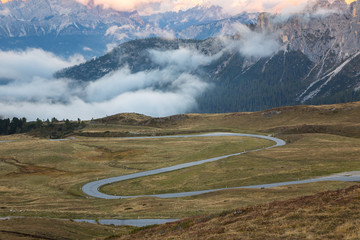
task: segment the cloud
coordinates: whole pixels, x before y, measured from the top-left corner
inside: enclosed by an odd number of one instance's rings
[[[0,86],[0,102],[8,104],[19,101],[28,101],[32,102],[45,101],[62,101],[68,97],[65,96],[71,93],[70,89],[68,88],[69,82],[61,80],[56,80],[54,79],[50,81],[47,79],[39,77],[34,77],[26,81],[16,80],[9,84]],[[3,110],[1,108],[0,112]]]
[[[135,38],[139,38],[158,37],[166,39],[173,39],[175,38],[175,34],[173,30],[161,29],[163,28],[156,27],[149,25],[144,26],[146,27],[135,27],[131,25],[124,25],[120,26],[113,26],[107,29],[106,33],[104,34],[107,36],[113,36],[118,40],[128,40],[135,37]]]
[[[206,55],[195,49],[187,48],[166,51],[156,50],[148,50],[149,57],[159,68],[141,72],[133,73],[126,67],[110,73],[101,78],[91,82],[84,83],[69,79],[54,79],[53,74],[59,70],[80,63],[85,60],[79,55],[68,59],[63,59],[42,50],[35,49],[19,52],[12,51],[6,52],[0,50],[0,115],[6,117],[26,117],[33,120],[37,118],[45,119],[55,117],[61,119],[65,118],[74,119],[80,118],[85,119],[97,118],[122,112],[136,112],[154,116],[165,116],[189,111],[197,106],[197,98],[212,86],[207,80],[199,77],[196,73],[201,67],[209,64],[220,57],[223,51],[211,56]],[[278,47],[273,36],[255,32],[243,25],[234,25],[233,27],[241,36],[238,40],[224,38],[224,42],[229,48],[237,50],[246,56],[254,56],[259,57],[272,54]]]
[[[1,114],[6,117],[16,116],[21,117],[26,116],[28,119],[33,120],[37,118],[44,119],[55,117],[59,119],[69,118],[70,119],[75,119],[79,118],[84,119],[98,118],[117,113],[126,112],[138,112],[152,116],[165,116],[185,112],[190,108],[188,107],[197,105],[193,97],[189,98],[188,96],[176,93],[168,92],[139,90],[135,92],[127,93],[120,95],[115,98],[108,101],[93,103],[89,103],[78,97],[74,97],[70,99],[70,104],[64,104],[57,102],[53,103],[47,102],[26,102],[24,101],[15,103],[7,104],[0,102]]]
[[[86,5],[92,2],[96,5],[100,5],[104,7],[105,8],[111,8],[122,11],[135,11],[133,10],[141,9],[151,4],[157,3],[161,3],[163,1],[161,0],[136,0],[126,1],[120,0],[122,1],[114,0],[76,0],[79,2]]]
[[[142,29],[136,32],[134,32],[134,35],[139,38],[143,38],[154,37],[154,36],[166,39],[173,39],[175,38],[175,34],[173,30],[169,29],[164,29],[157,27],[155,27],[148,25],[144,28],[146,29]]]
[[[173,57],[161,62],[161,69],[140,72],[133,74],[127,67],[111,73],[95,81],[87,83],[82,83],[69,79],[56,79],[52,77],[54,72],[79,61],[74,59],[64,60],[44,51],[32,49],[25,52],[1,52],[0,56],[7,56],[11,61],[7,62],[8,74],[2,74],[0,78],[8,79],[11,75],[11,80],[0,85],[0,115],[6,117],[25,117],[31,120],[38,118],[44,119],[55,117],[61,119],[67,118],[72,119],[87,119],[96,118],[123,112],[136,112],[154,116],[164,116],[186,112],[196,107],[196,98],[211,86],[208,82],[190,72],[196,68],[211,61],[215,58],[207,56],[193,50],[183,49],[167,52],[156,51],[152,50],[150,54],[154,61],[159,61],[160,57],[173,55]],[[1,65],[3,71],[7,69]]]
[[[85,61],[83,57],[79,55],[67,59],[63,59],[54,55],[54,54],[38,49],[28,49],[30,50],[17,52],[13,51],[3,52],[5,51],[0,51],[0,80],[5,79],[5,84],[0,84],[0,102],[7,104],[15,103],[19,101],[27,101],[31,102],[46,101],[50,102],[55,101],[63,101],[66,95],[71,94],[72,90],[67,87],[71,84],[69,80],[58,80],[52,78],[53,73],[59,70]],[[0,114],[4,115],[3,109],[0,107]]]
[[[279,13],[275,15],[274,20],[273,18],[274,23],[280,23],[288,21],[291,17],[296,16],[300,17],[301,18],[306,21],[308,21],[315,18],[321,18],[326,17],[332,14],[340,14],[346,9],[340,9],[338,5],[334,4],[333,6],[332,3],[334,1],[325,2],[328,6],[325,7],[318,4],[319,3],[315,0],[309,0],[308,2],[304,2],[300,3],[297,5],[291,5],[286,8],[285,8]]]
[[[93,52],[93,49],[90,48],[85,46],[84,48],[83,46],[83,51]]]
[[[112,26],[106,30],[105,36],[113,36],[118,40],[123,40],[130,39],[128,35],[124,32],[129,31],[133,31],[134,29],[134,27],[130,25],[116,26]]]
[[[69,59],[65,59],[58,57],[51,53],[44,51],[40,49],[28,49],[30,50],[17,52],[13,51],[4,52],[6,51],[0,51],[0,78],[15,79],[23,81],[31,81],[33,77],[37,77],[48,78],[56,71],[84,61],[83,57],[79,55],[74,56]]]
[[[107,44],[106,47],[106,53],[108,53],[112,51],[112,50],[118,46],[118,44],[114,43],[109,43],[111,44]]]
[[[139,72],[132,75],[130,69],[126,67],[115,72],[109,74],[100,79],[89,84],[86,89],[86,97],[88,101],[92,101],[96,102],[107,101],[112,99],[121,94],[132,91],[136,91],[140,89],[149,88],[155,83],[165,79],[165,72],[161,72],[158,70],[154,70],[150,72]]]
[[[162,66],[170,67],[179,71],[184,71],[188,70],[192,71],[201,66],[207,65],[219,57],[223,53],[221,52],[213,56],[207,56],[201,53],[194,49],[184,48],[179,48],[181,49],[165,51],[151,50],[149,52],[151,57],[154,62]]]
[[[226,37],[222,37],[222,39],[227,48],[233,49],[239,51],[243,56],[248,57],[266,57],[271,55],[275,53],[279,50],[280,46],[277,40],[277,33],[273,33],[259,32],[252,30],[248,27],[243,24],[239,23],[232,24],[233,32],[237,32],[238,36],[236,39]]]
[[[0,16],[6,16],[4,17],[10,16],[11,13],[9,9],[7,8],[3,8],[5,9],[0,9]]]

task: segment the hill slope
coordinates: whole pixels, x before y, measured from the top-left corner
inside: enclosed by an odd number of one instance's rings
[[[228,190],[191,197],[172,199],[142,198],[110,200],[87,198],[81,191],[81,186],[95,180],[157,168],[227,154],[254,147],[267,146],[255,139],[222,138],[202,139],[198,138],[176,139],[130,139],[108,138],[103,136],[122,136],[162,135],[222,131],[274,135],[288,142],[284,147],[250,153],[205,166],[199,166],[183,171],[178,171],[107,186],[101,190],[109,194],[113,191],[123,191],[127,194],[139,192],[139,194],[188,191],[289,181],[345,172],[345,176],[360,169],[360,102],[320,106],[300,106],[284,107],[251,113],[199,114],[184,114],[162,118],[153,118],[133,113],[121,114],[88,121],[85,128],[75,130],[72,138],[61,141],[50,141],[20,134],[9,136],[0,136],[1,200],[0,216],[24,216],[24,218],[0,219],[0,238],[64,238],[87,239],[91,237],[134,239],[232,239],[236,238],[251,239],[359,239],[359,186],[333,192],[324,191],[347,188],[355,183],[328,182],[259,189]],[[69,222],[50,218],[79,219],[139,218],[188,218],[179,222],[145,229],[123,228],[98,225],[92,229],[97,233],[86,230],[91,225]],[[77,136],[94,134],[95,138]]]
[[[121,239],[229,239],[340,239],[358,239],[360,236],[359,221],[358,216],[360,212],[358,207],[360,203],[360,186],[357,185],[344,190],[330,191],[321,193],[311,196],[306,196],[284,201],[280,201],[252,207],[243,208],[208,216],[203,216],[186,219],[178,222],[165,224],[157,227],[141,230],[134,234],[120,238]]]

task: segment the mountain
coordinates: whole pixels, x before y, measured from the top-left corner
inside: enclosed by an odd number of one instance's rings
[[[107,54],[101,57],[93,59],[77,66],[72,67],[59,71],[54,75],[58,78],[68,78],[83,81],[83,82],[94,81],[103,77],[115,71],[125,67],[129,67],[132,73],[137,73],[139,72],[162,68],[161,64],[153,61],[149,50],[167,51],[176,50],[182,48],[194,48],[206,54],[214,54],[220,51],[223,47],[222,43],[216,39],[200,40],[193,40],[179,39],[171,40],[155,38],[133,40],[120,45]]]
[[[221,70],[216,72],[215,77],[218,87],[211,92],[207,92],[199,101],[202,111],[219,111],[223,108],[228,111],[249,110],[259,110],[277,106],[303,104],[322,104],[354,101],[360,99],[360,38],[359,34],[360,26],[360,0],[348,5],[342,0],[336,0],[331,3],[326,0],[320,0],[302,12],[287,17],[263,13],[259,15],[255,31],[263,33],[266,37],[271,33],[275,33],[280,50],[267,57],[250,59],[238,54],[233,54],[223,60],[224,66]],[[223,106],[217,103],[218,98],[222,98]]]
[[[122,44],[106,55],[78,66],[63,70],[55,75],[59,78],[71,78],[80,81],[94,81],[127,65],[133,73],[163,68],[148,55],[151,50],[166,51],[186,48],[195,50],[206,56],[220,55],[211,62],[190,70],[191,74],[195,74],[213,86],[205,91],[197,99],[198,107],[190,111],[205,112],[227,112],[260,110],[268,108],[286,105],[336,103],[360,100],[360,0],[349,5],[342,0],[336,0],[331,3],[325,0],[320,0],[300,13],[287,16],[263,13],[259,15],[256,26],[229,38],[212,38],[205,40],[172,40],[154,39],[136,40]],[[277,50],[265,55],[266,48],[277,45]],[[254,51],[251,56],[250,50]]]
[[[286,51],[297,52],[308,59],[311,63],[310,68],[300,80],[306,86],[301,93],[297,95],[296,101],[302,103],[327,103],[335,101],[350,101],[354,96],[356,100],[359,96],[360,84],[360,60],[360,38],[359,34],[360,26],[360,1],[353,2],[349,7],[343,0],[337,0],[331,3],[325,0],[321,0],[305,13],[306,16],[294,16],[285,23],[273,24],[274,20],[265,15],[261,15],[258,20],[260,28],[264,31],[281,31],[280,38],[281,44],[286,47]]]
[[[179,12],[168,12],[155,14],[145,17],[145,20],[152,24],[161,28],[167,28],[175,30],[180,30],[195,25],[207,23],[220,20],[231,17],[231,16],[222,12],[222,8],[218,6],[213,6],[205,8],[198,6],[191,9],[184,11],[180,10]]]
[[[233,35],[237,33],[236,29],[234,28],[234,24],[240,23],[243,24],[252,25],[256,24],[257,18],[259,14],[257,13],[250,13],[244,12],[232,17],[219,20],[207,23],[192,25],[178,32],[178,38],[191,39],[197,39],[202,40],[211,37],[217,37],[225,35]]]
[[[169,12],[147,16],[142,16],[137,12],[121,12],[110,8],[106,9],[90,1],[88,5],[81,4],[74,0],[14,0],[4,3],[0,3],[0,50],[26,49],[30,47],[40,48],[64,56],[68,56],[79,53],[87,57],[100,56],[113,46],[126,41],[147,37],[188,38],[204,39],[221,33],[221,24],[214,33],[208,31],[209,25],[225,19],[231,22],[254,22],[258,14],[242,13],[241,17],[235,18],[224,13],[220,7],[196,7],[185,11]],[[196,30],[198,36],[194,36],[192,27],[197,26]]]
[[[104,9],[93,4],[86,6],[72,0],[30,0],[26,1],[18,0],[14,0],[4,4],[0,3],[0,17],[1,21],[0,32],[0,42],[2,50],[23,49],[29,47],[42,48],[46,50],[65,55],[71,55],[77,53],[88,53],[92,55],[103,53],[107,43],[111,43],[111,39],[103,37],[108,28],[114,24],[139,26],[145,24],[137,12],[121,12],[110,9]]]
[[[199,40],[219,36],[225,34],[234,34],[234,29],[230,26],[235,23],[251,24],[255,24],[259,13],[251,13],[243,12],[234,16],[223,13],[222,8],[218,6],[202,7],[198,6],[193,8],[192,8],[185,11],[161,13],[148,16],[143,18],[149,23],[162,29],[168,29],[174,32],[174,36],[178,38],[189,39],[197,39]]]

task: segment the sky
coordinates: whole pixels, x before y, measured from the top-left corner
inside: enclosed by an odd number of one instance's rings
[[[260,12],[264,11],[271,12],[279,12],[283,9],[303,4],[309,0],[130,0],[94,0],[94,3],[102,5],[107,8],[111,7],[117,10],[124,11],[132,11],[137,10],[141,13],[145,14],[149,14],[158,12],[186,10],[187,9],[199,5],[203,5],[207,6],[212,5],[217,5],[222,6],[226,13],[235,14],[243,11],[252,12]],[[86,5],[90,0],[76,0]],[[348,4],[356,0],[345,0]],[[4,3],[10,0],[0,0]]]

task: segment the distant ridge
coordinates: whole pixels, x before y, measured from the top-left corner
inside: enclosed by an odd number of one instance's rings
[[[111,8],[107,9],[91,4],[86,6],[74,0],[15,0],[0,4],[0,50],[24,50],[28,48],[40,48],[62,56],[69,56],[79,53],[88,58],[102,55],[111,47],[120,43],[135,39],[150,37],[187,38],[203,39],[221,34],[232,24],[236,22],[250,24],[255,23],[258,13],[248,13],[244,12],[234,16],[223,13],[222,8],[217,6],[203,7],[195,7],[185,11],[160,13],[142,17],[137,11],[127,12],[117,11]]]

